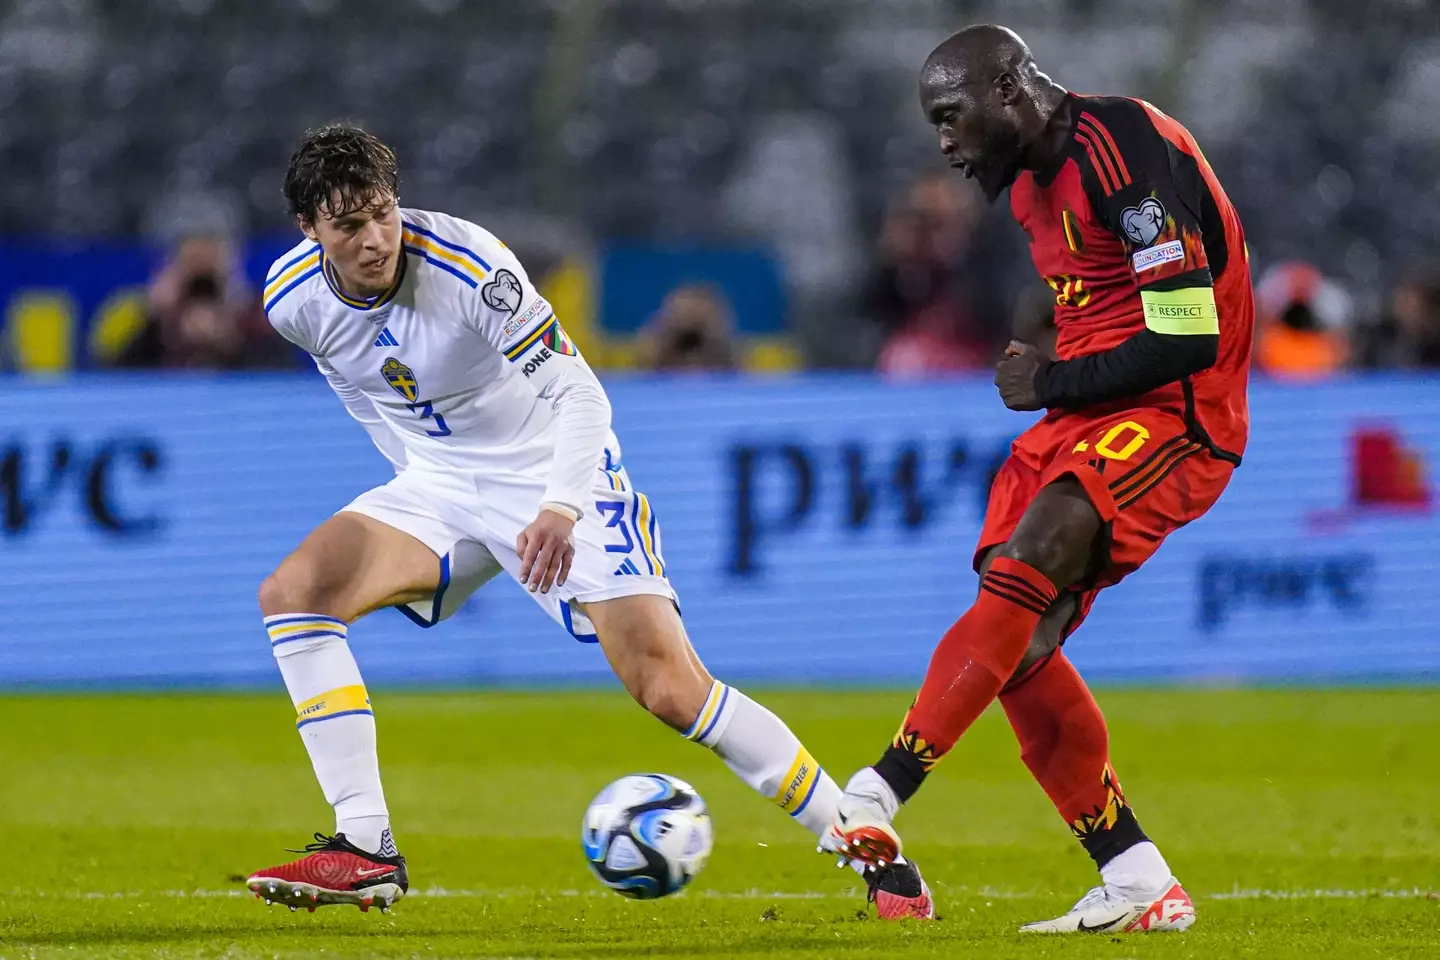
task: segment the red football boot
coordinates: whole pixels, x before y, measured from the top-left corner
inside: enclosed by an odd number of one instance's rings
[[[355,904],[365,913],[374,904],[384,913],[408,891],[408,877],[405,858],[399,855],[383,856],[363,851],[353,845],[341,833],[332,837],[316,832],[315,841],[304,848],[305,856],[292,862],[258,871],[246,879],[247,887],[268,904],[279,902],[288,905],[292,912],[303,906],[312,912],[316,907],[331,904]]]
[[[868,868],[866,874],[870,902],[875,903],[878,916],[882,919],[894,920],[910,918],[924,920],[935,919],[935,910],[932,895],[918,868],[912,861],[891,862],[882,868]]]

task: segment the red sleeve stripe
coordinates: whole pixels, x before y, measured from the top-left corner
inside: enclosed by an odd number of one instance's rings
[[[1087,113],[1081,113],[1080,124],[1090,129],[1092,133],[1097,134],[1099,143],[1104,147],[1106,153],[1118,172],[1118,182],[1121,187],[1128,185],[1132,181],[1121,153],[1108,129],[1091,115]]]
[[[1091,135],[1082,128],[1078,128],[1075,137],[1084,147],[1088,156],[1091,166],[1095,170],[1100,181],[1103,192],[1107,196],[1114,194],[1118,189],[1110,170],[1103,162],[1095,143],[1090,139]]]

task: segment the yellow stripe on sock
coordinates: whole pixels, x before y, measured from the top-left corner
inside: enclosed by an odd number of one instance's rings
[[[778,790],[772,799],[787,813],[801,805],[809,794],[809,789],[818,772],[818,765],[811,754],[802,745],[799,749],[794,762],[781,782]]]
[[[318,720],[342,714],[361,712],[371,712],[371,704],[364,684],[336,688],[297,705],[297,727]]]
[[[708,726],[721,699],[724,687],[719,681],[713,682],[710,692],[697,720],[692,726],[691,730],[686,735],[687,739],[696,739]]]
[[[317,631],[345,632],[344,625],[332,620],[316,620],[282,624],[268,628],[269,635],[273,640],[299,633]]]

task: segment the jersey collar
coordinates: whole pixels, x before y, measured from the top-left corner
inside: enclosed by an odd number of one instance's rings
[[[358,298],[345,293],[341,288],[332,266],[322,251],[321,256],[322,274],[330,291],[334,297],[353,309],[364,311],[371,311],[383,306],[391,301],[399,290],[405,279],[408,257],[400,250],[395,280],[387,290],[371,298]]]
[[[1053,181],[1070,157],[1075,144],[1074,133],[1079,111],[1076,95],[1068,91],[1047,125],[1045,136],[1059,138],[1062,145],[1053,158],[1044,168],[1032,171],[1036,183],[1042,187],[1046,187]]]

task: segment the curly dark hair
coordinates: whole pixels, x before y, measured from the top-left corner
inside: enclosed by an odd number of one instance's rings
[[[351,123],[332,123],[306,133],[291,157],[283,186],[283,192],[291,213],[313,223],[323,206],[327,217],[333,219],[398,198],[398,174],[396,158],[392,150],[376,137]],[[340,199],[339,209],[330,208],[331,199],[337,192]]]

